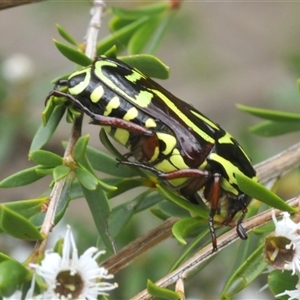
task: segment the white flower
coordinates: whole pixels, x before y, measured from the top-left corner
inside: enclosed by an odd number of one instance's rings
[[[109,295],[105,292],[115,289],[118,285],[102,281],[104,279],[112,279],[114,275],[109,275],[106,269],[98,266],[96,259],[105,251],[99,251],[94,247],[87,249],[79,258],[75,242],[70,228],[69,226],[64,239],[64,243],[62,253],[62,258],[59,254],[47,249],[45,253],[45,258],[42,260],[41,265],[35,264],[31,264],[30,266],[35,269],[37,274],[41,276],[46,281],[47,289],[43,295],[43,299],[89,299],[87,300],[97,299],[97,295]]]
[[[282,293],[276,295],[275,297],[279,297],[282,296],[287,295],[289,296],[288,300],[300,299],[300,285],[299,282],[296,286],[297,289],[295,290],[289,290],[291,291],[286,290]]]
[[[300,224],[295,222],[290,218],[290,214],[286,212],[281,213],[283,217],[281,221],[277,221],[274,211],[272,211],[272,217],[275,224],[275,230],[274,234],[266,238],[265,252],[265,256],[268,255],[267,261],[272,262],[271,264],[278,269],[292,270],[292,275],[300,271]]]

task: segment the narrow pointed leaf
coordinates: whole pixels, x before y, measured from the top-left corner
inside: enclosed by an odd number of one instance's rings
[[[70,167],[64,165],[60,165],[56,167],[55,167],[53,171],[53,177],[55,182],[56,182],[64,178],[69,174],[71,170]]]
[[[115,238],[116,237],[120,234],[122,230],[125,226],[130,220],[134,214],[134,209],[132,206],[128,205],[128,201],[116,207],[114,207],[108,219],[108,226],[110,235]]]
[[[31,222],[26,218],[19,214],[4,206],[1,206],[1,211],[0,226],[3,231],[9,234],[14,237],[26,240],[42,240],[44,237]]]
[[[128,19],[124,19],[117,16],[113,16],[109,21],[108,26],[111,32],[115,32],[132,23],[132,20]]]
[[[27,185],[36,181],[40,179],[45,176],[45,174],[41,174],[36,171],[36,169],[40,166],[36,166],[18,172],[4,179],[0,182],[0,188],[8,188],[22,186]]]
[[[150,295],[157,297],[161,299],[174,300],[180,300],[181,298],[179,294],[175,292],[165,288],[159,287],[149,280],[147,282],[147,290]]]
[[[51,116],[56,106],[56,102],[52,99],[54,99],[54,97],[50,97],[45,104],[45,107],[42,113],[43,124],[46,125]]]
[[[123,159],[123,155],[115,148],[109,139],[104,129],[102,127],[99,133],[99,138],[104,147],[115,157],[121,160]]]
[[[235,295],[246,287],[263,272],[267,265],[263,258],[262,250],[264,245],[262,244],[254,251],[236,271],[231,277],[228,281],[222,293],[221,299],[232,299]]]
[[[247,106],[246,105],[236,104],[237,108],[241,110],[261,118],[270,120],[275,121],[285,122],[290,121],[300,121],[300,114],[284,112],[275,110],[264,109],[260,108]]]
[[[98,185],[98,179],[92,174],[87,170],[82,167],[79,167],[75,169],[75,172],[76,176],[81,184],[82,185],[87,189],[90,190],[96,190],[96,189]]]
[[[270,206],[278,209],[283,211],[294,212],[295,212],[295,209],[290,206],[283,200],[279,197],[263,186],[261,184],[257,183],[248,177],[240,173],[236,173],[236,177],[239,188],[246,194],[252,197],[253,198],[257,199]]]
[[[165,33],[173,18],[177,12],[178,11],[177,9],[173,9],[164,17],[158,25],[157,28],[154,33],[150,40],[148,45],[147,46],[147,53],[153,54],[156,53],[159,45],[163,39]]]
[[[59,105],[54,108],[50,118],[45,126],[41,125],[40,126],[35,135],[32,141],[29,152],[40,149],[41,148],[49,141],[56,129],[65,111],[66,107],[63,105]]]
[[[40,166],[39,165],[36,169],[37,174],[44,175],[42,176],[52,175],[53,173],[54,168],[50,167]]]
[[[42,211],[42,207],[49,201],[49,197],[41,197],[43,198],[31,199],[21,200],[17,201],[2,203],[0,206],[0,216],[1,218],[2,207],[5,207],[16,213],[21,215],[25,218],[29,220],[34,216],[41,212]]]
[[[114,32],[113,35],[109,35],[109,36],[101,40],[100,41],[97,46],[97,55],[102,55],[107,51],[113,47],[116,44],[117,48],[121,47],[127,44],[132,35],[141,25],[149,20],[148,16],[144,16],[117,31]]]
[[[164,213],[170,217],[186,218],[191,216],[190,212],[186,209],[170,201],[162,201],[159,205],[159,207],[163,213]]]
[[[33,161],[38,164],[51,167],[54,167],[63,163],[63,161],[62,157],[52,152],[44,150],[36,150],[29,153],[29,159]]]
[[[73,38],[61,25],[57,24],[56,23],[56,27],[61,37],[65,39],[66,41],[75,46],[78,46],[78,43]]]
[[[193,218],[189,217],[191,218],[185,218],[176,222],[173,226],[172,228],[172,232],[174,236],[181,244],[185,245],[186,243],[185,238],[194,236],[194,235],[207,230],[207,221],[205,220],[204,222],[198,218]]]
[[[207,218],[208,214],[208,207],[207,210],[206,210],[198,206],[175,194],[168,191],[159,185],[157,185],[157,188],[159,192],[167,198],[167,199],[183,208],[196,214],[201,217],[206,218]]]
[[[160,21],[160,18],[152,18],[151,21],[144,24],[134,33],[128,44],[128,50],[129,54],[133,55],[137,54],[142,53],[148,43],[151,36],[153,32],[154,32]]]
[[[132,168],[124,165],[116,166],[118,165],[118,161],[113,157],[105,153],[88,146],[86,152],[87,157],[94,169],[113,176],[115,177],[119,177],[130,178],[137,175]]]
[[[13,258],[1,252],[0,253],[0,263],[2,263],[4,261],[9,260],[13,260]]]
[[[87,66],[91,64],[92,64],[92,60],[89,58],[83,53],[78,50],[64,44],[54,39],[55,40],[53,40],[57,48],[66,58],[75,63],[81,66]]]
[[[254,134],[264,137],[268,137],[277,136],[289,133],[291,132],[300,131],[300,122],[298,121],[281,122],[273,121],[265,121],[250,127],[249,130]]]
[[[82,185],[82,189],[88,204],[93,217],[93,219],[99,234],[107,249],[110,253],[114,253],[114,246],[109,230],[108,224],[108,220],[111,210],[105,193],[102,188],[98,184],[96,190],[90,190],[86,188]]]
[[[123,179],[117,184],[116,185],[116,189],[107,193],[108,198],[110,199],[124,193],[125,192],[129,190],[133,189],[137,187],[144,186],[145,184],[145,180],[139,179]]]
[[[135,213],[137,213],[146,209],[147,209],[164,200],[164,197],[160,194],[155,191],[147,190],[136,198],[135,199],[137,203],[136,204],[134,208]]]
[[[89,190],[94,190],[96,189],[98,184],[98,180],[95,176],[85,169],[83,168],[76,168],[75,172],[76,176],[81,184],[82,185]]]
[[[134,20],[143,16],[147,15],[151,17],[163,14],[164,13],[169,9],[170,9],[170,3],[168,2],[165,2],[161,3],[156,3],[148,5],[145,5],[136,9],[130,10],[125,9],[116,7],[112,7],[111,9],[111,13],[121,18],[121,19],[130,20]]]
[[[18,262],[14,260],[7,260],[1,263],[0,264],[0,296],[6,297],[10,297],[19,287],[23,282],[28,281],[29,281],[32,275],[32,273],[21,264]]]
[[[149,54],[139,54],[141,55],[125,56],[121,56],[117,58],[142,72],[143,73],[148,76],[161,79],[165,79],[169,78],[169,67],[166,65],[160,60],[154,56]]]
[[[75,161],[78,161],[85,156],[86,149],[88,144],[90,135],[84,135],[86,136],[81,136],[77,141],[74,147],[73,153],[73,157]]]

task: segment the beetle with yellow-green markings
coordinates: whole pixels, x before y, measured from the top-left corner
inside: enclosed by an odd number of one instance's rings
[[[238,212],[242,212],[237,222],[237,232],[241,239],[246,239],[247,235],[241,224],[247,211],[247,207],[251,199],[239,189],[235,176],[238,172],[256,181],[256,173],[247,155],[235,139],[218,125],[206,117],[192,106],[179,99],[144,74],[117,59],[100,56],[91,65],[71,74],[68,79],[58,81],[48,97],[54,96],[67,98],[78,109],[92,118],[92,123],[100,125],[118,142],[128,149],[134,161],[123,160],[123,164],[144,168],[153,172],[191,202],[198,203],[200,197],[198,193],[200,191],[210,207],[209,226],[212,237],[213,249],[217,249],[216,237],[214,226],[214,216],[219,210],[221,205],[226,204],[226,216],[224,224],[228,224]]]

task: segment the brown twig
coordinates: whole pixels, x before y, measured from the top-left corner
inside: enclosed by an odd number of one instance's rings
[[[46,0],[1,0],[0,3],[0,10],[1,10],[14,7],[20,6],[20,5],[33,3],[45,1]]]
[[[47,237],[51,231],[54,225],[54,221],[56,213],[57,208],[61,200],[61,196],[63,192],[65,185],[70,183],[74,175],[71,171],[68,176],[60,180],[55,183],[53,188],[49,197],[50,201],[40,232]],[[94,0],[94,5],[91,11],[91,20],[87,31],[86,40],[86,49],[85,54],[89,57],[93,59],[96,51],[96,45],[101,16],[104,3],[102,0]],[[67,161],[70,159],[72,160],[72,153],[75,145],[81,134],[82,122],[83,116],[75,119],[75,121],[73,124],[70,137],[64,154],[64,160]],[[36,244],[34,251],[33,260],[39,256],[39,253],[43,253],[45,249],[47,238],[46,239]]]
[[[104,267],[109,270],[109,274],[114,274],[131,263],[135,259],[142,254],[162,241],[171,236],[171,229],[174,224],[180,219],[177,218],[170,218],[164,222],[160,225],[145,235],[137,239],[124,248],[117,254],[109,258],[100,265]]]
[[[188,275],[196,270],[201,264],[209,259],[218,252],[212,252],[212,248],[210,244],[198,251],[193,257],[192,257],[172,272],[168,274],[155,283],[158,286],[163,287],[167,287],[175,284],[179,280],[184,280]],[[271,209],[249,219],[243,223],[246,232],[250,232],[250,231],[267,223],[272,219]],[[235,229],[235,227],[218,238],[218,247],[219,251],[231,244],[239,238]],[[145,300],[153,298],[147,291],[148,290],[144,290],[137,295],[130,299],[133,300]],[[289,205],[293,207],[297,207],[300,200],[300,196],[294,198],[287,201]],[[280,211],[276,210],[276,214],[280,214]]]
[[[115,255],[106,260],[103,264],[110,272],[114,274],[125,267],[140,255],[150,248],[155,246],[164,239],[169,238],[172,234],[172,225],[176,222],[177,218],[170,218],[159,226],[148,233],[134,241],[121,251]],[[265,161],[255,166],[260,182],[265,184],[272,180],[279,178],[285,173],[299,166],[300,164],[300,143],[298,143]],[[166,287],[173,284],[178,280],[183,279],[192,271],[209,258],[213,256],[211,245],[205,247],[193,257],[173,272],[168,275],[157,282],[156,284],[162,287]],[[248,233],[255,228],[263,225],[271,220],[271,210],[269,210],[248,220],[244,221],[243,226]],[[218,238],[218,245],[219,251],[235,241],[238,237],[235,228],[234,228]],[[145,290],[134,297],[132,300],[150,299],[151,298]],[[292,206],[297,207],[299,200],[299,196],[288,201],[287,202]],[[159,232],[158,238],[155,238],[155,232]]]

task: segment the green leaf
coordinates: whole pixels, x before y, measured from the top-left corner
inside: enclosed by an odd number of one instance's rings
[[[36,170],[37,174],[39,174],[45,176],[49,175],[53,175],[53,170],[55,169],[51,167],[49,168],[50,167],[41,166],[37,166]]]
[[[0,263],[2,263],[4,261],[9,260],[13,260],[13,258],[1,252],[0,253]]]
[[[178,241],[180,243],[185,246],[187,243],[185,240],[185,238],[194,236],[200,233],[200,232],[207,231],[208,226],[207,224],[207,220],[201,220],[198,218],[194,218],[188,217],[190,218],[185,218],[176,222],[173,226],[172,228],[172,232],[174,236]]]
[[[49,197],[41,197],[43,198],[31,199],[21,200],[17,201],[2,203],[0,206],[0,216],[1,218],[2,206],[7,208],[16,213],[21,215],[25,218],[29,220],[34,216],[38,214],[42,211],[42,207],[49,201]]]
[[[110,199],[124,193],[129,190],[136,188],[136,187],[145,186],[145,180],[141,179],[123,179],[116,184],[115,185],[116,189],[107,193],[108,198]]]
[[[157,185],[158,192],[160,193],[167,198],[167,199],[183,208],[201,217],[205,218],[209,217],[208,216],[209,211],[207,207],[206,208],[200,207],[175,194],[168,191],[161,186],[159,185]]]
[[[56,101],[54,101],[54,97],[50,97],[50,98],[46,100],[45,107],[42,113],[42,118],[44,126],[46,123],[47,125],[47,123],[51,116],[57,104],[56,105]]]
[[[57,29],[61,37],[65,39],[66,41],[75,46],[78,46],[78,43],[73,38],[61,25],[57,24],[56,25]]]
[[[63,105],[59,105],[54,108],[53,113],[52,113],[50,118],[45,126],[41,125],[40,126],[35,135],[32,141],[29,152],[32,152],[41,148],[49,141],[56,129],[65,111],[66,107]]]
[[[115,148],[109,139],[104,129],[102,127],[99,133],[99,138],[104,147],[115,157],[121,160],[124,158],[122,154]]]
[[[183,218],[190,217],[190,212],[187,210],[170,201],[162,201],[159,205],[159,207],[162,212],[170,217],[172,216],[180,218]]]
[[[3,297],[10,297],[20,286],[23,282],[28,281],[32,278],[32,273],[23,266],[23,265],[16,261],[12,260],[7,260],[1,263],[0,264],[0,295]]]
[[[113,208],[111,213],[109,214],[108,221],[108,227],[110,236],[114,238],[120,234],[133,215],[138,213],[154,205],[159,201],[161,196],[156,193],[149,193],[149,191],[146,191],[129,201],[123,203]]]
[[[291,275],[291,272],[278,270],[273,270],[268,276],[268,285],[273,294],[276,295],[285,291],[286,290],[294,290],[296,289],[296,285],[299,279],[297,275]],[[289,299],[288,296],[282,296],[279,298],[276,297],[276,299]]]
[[[29,153],[29,160],[31,160],[38,164],[51,167],[54,167],[63,163],[63,161],[62,157],[49,151],[41,150],[36,150]]]
[[[118,236],[124,228],[125,226],[130,220],[134,214],[134,207],[127,204],[130,204],[127,202],[113,208],[113,209],[110,215],[109,214],[108,222],[109,234],[114,238]]]
[[[108,220],[111,210],[105,193],[102,188],[98,184],[96,190],[90,190],[81,185],[84,194],[88,204],[93,217],[94,222],[99,233],[107,249],[110,253],[114,253],[114,245],[109,231],[108,224]]]
[[[41,174],[37,172],[38,167],[40,166],[35,166],[18,172],[4,179],[0,182],[0,188],[8,188],[22,186],[27,185],[36,181],[40,179],[46,175],[42,174]]]
[[[264,109],[238,104],[237,103],[237,108],[241,110],[261,118],[270,120],[275,121],[281,122],[296,121],[300,121],[300,114],[293,113],[289,113],[275,110]]]
[[[68,46],[54,39],[53,40],[57,48],[61,53],[63,55],[69,60],[81,66],[88,66],[92,64],[92,60],[89,58],[83,53],[78,50]]]
[[[70,167],[69,167],[65,165],[60,165],[56,167],[55,167],[53,171],[53,177],[55,182],[56,182],[64,178],[69,174],[71,170]]]
[[[145,210],[164,200],[164,197],[160,194],[155,191],[148,190],[146,191],[135,198],[134,200],[136,203],[134,207],[135,214],[136,213],[137,213]]]
[[[149,41],[150,38],[153,33],[158,25],[160,21],[160,18],[154,18],[150,20],[152,21],[144,24],[134,33],[128,44],[128,50],[129,54],[133,55],[141,53]]]
[[[177,12],[179,10],[173,9],[164,17],[158,25],[157,28],[149,42],[148,46],[147,47],[147,53],[151,53],[152,54],[156,53],[157,49],[159,45],[163,39],[164,34],[167,28],[171,22],[174,16]]]
[[[91,174],[89,176],[93,175],[94,179],[86,177],[86,181],[85,181],[81,183],[87,182],[85,183],[89,185],[93,184],[95,178],[97,180],[97,183],[101,185],[105,190],[109,192],[111,191],[115,191],[117,188],[99,179],[95,173],[93,166],[91,164],[86,156],[84,155],[80,160],[79,164],[78,162],[79,167],[89,172]],[[85,178],[81,179],[84,180],[84,179]],[[87,181],[88,180],[90,181]]]
[[[134,168],[127,167],[129,166],[121,165],[117,166],[118,162],[116,159],[101,151],[97,150],[94,148],[88,146],[86,150],[86,153],[87,157],[94,169],[110,175],[115,177],[130,178],[135,176],[138,174],[132,169]]]
[[[141,25],[149,20],[148,16],[144,16],[117,31],[114,32],[113,35],[109,35],[109,36],[99,41],[99,42],[97,46],[97,54],[98,56],[102,55],[107,51],[113,47],[115,44],[117,48],[124,46],[122,45],[126,45],[129,40],[132,36],[132,35]]]
[[[300,129],[300,122],[295,122],[297,121],[291,122],[283,122],[269,121],[265,121],[250,127],[249,129],[252,133],[263,137],[267,137],[276,136],[292,132],[299,131]]]
[[[94,175],[84,168],[83,167],[79,167],[75,169],[75,173],[81,185],[83,185],[86,189],[91,190],[96,190],[96,189],[98,185],[98,180]]]
[[[276,195],[262,185],[258,183],[246,176],[240,173],[236,173],[236,177],[237,183],[240,189],[246,194],[252,197],[253,198],[257,199],[266,204],[270,206],[278,209],[282,211],[293,212],[297,211],[286,203],[286,202]]]
[[[159,287],[152,282],[148,279],[147,284],[147,290],[149,294],[153,296],[158,297],[161,299],[176,300],[180,300],[181,298],[181,296],[177,293],[168,289],[160,287]]]
[[[146,16],[144,15],[151,17],[161,15],[163,14],[171,8],[171,6],[169,2],[162,2],[160,3],[156,3],[142,6],[136,9],[128,10],[122,8],[112,7],[110,11],[111,11],[111,13],[117,16],[122,19],[129,20],[134,20],[141,17]]]
[[[63,185],[58,202],[55,218],[55,224],[57,224],[61,219],[63,217],[68,206],[70,201],[70,191],[74,178],[75,177],[70,175],[66,177],[67,178],[63,181]],[[36,225],[36,223],[41,224],[39,218],[36,219],[31,221],[34,222]]]
[[[109,22],[108,26],[111,32],[115,32],[132,23],[132,20],[128,19],[124,19],[117,16],[113,16],[109,21]]]
[[[207,243],[207,237],[210,232],[210,231],[208,228],[208,226],[206,226],[206,229],[200,234],[195,238],[193,242],[186,246],[185,245],[185,250],[184,250],[176,261],[175,261],[170,269],[170,273],[171,272],[176,269],[182,264],[184,260],[191,255],[191,253],[199,250],[199,244],[202,243]],[[204,265],[203,264],[201,268],[205,268],[205,263]]]
[[[25,240],[41,240],[45,238],[28,219],[23,217],[23,216],[13,211],[7,207],[2,205],[1,207],[1,211],[0,226],[3,231],[9,234],[14,237]]]
[[[113,46],[104,53],[104,56],[112,58],[116,58],[117,56],[117,48],[115,44],[114,46]]]
[[[79,161],[81,159],[85,156],[86,149],[88,144],[90,135],[84,135],[86,136],[81,136],[77,141],[74,147],[73,153],[73,157],[75,161]]]
[[[139,54],[141,55],[125,56],[121,56],[117,58],[120,59],[120,60],[139,70],[139,71],[148,76],[161,79],[165,79],[169,78],[169,67],[166,65],[160,60],[154,56],[149,54]]]
[[[256,249],[245,261],[235,272],[228,281],[221,295],[221,299],[232,299],[235,295],[246,287],[264,271],[267,265],[263,258],[262,249],[264,245],[263,244],[256,248]]]

